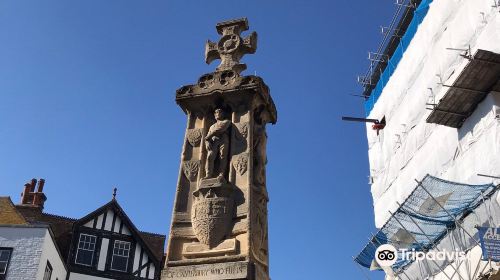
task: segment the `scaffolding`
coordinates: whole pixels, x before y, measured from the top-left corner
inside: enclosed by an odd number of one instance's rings
[[[372,237],[364,248],[353,260],[360,266],[372,269],[380,269],[375,260],[375,253],[378,247],[383,244],[390,244],[399,249],[403,249],[409,252],[438,252],[444,250],[466,252],[479,245],[476,226],[485,226],[492,227],[499,226],[500,220],[500,204],[491,198],[494,194],[498,195],[500,185],[489,184],[477,185],[464,184],[443,180],[426,174],[422,181],[417,181],[417,185],[413,191],[395,212],[390,212],[391,217],[379,231]],[[474,279],[486,271],[487,266],[479,267],[481,263],[474,265],[468,260],[458,259],[441,261],[433,260],[426,260],[416,261],[411,259],[403,258],[400,253],[395,264],[390,268],[394,275],[411,280],[422,279],[438,274],[444,275],[445,279]]]
[[[365,105],[366,116],[368,116],[381,93],[384,87],[395,70],[404,53],[414,36],[419,25],[427,13],[430,3],[434,0],[411,0],[407,1],[401,0],[396,1],[397,9],[388,27],[381,27],[383,38],[378,48],[375,52],[369,52],[368,57],[370,64],[366,74],[358,77],[358,81],[364,88],[363,94],[366,98]]]

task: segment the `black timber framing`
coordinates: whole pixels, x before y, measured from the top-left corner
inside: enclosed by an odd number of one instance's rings
[[[490,91],[500,91],[500,54],[495,53],[479,49],[470,60],[453,84],[451,86],[443,85],[449,88],[445,95],[440,99],[438,104],[433,109],[431,113],[426,119],[427,123],[434,123],[455,128],[460,128],[464,122],[474,111],[478,105],[486,96]]]
[[[66,262],[68,265],[68,278],[71,272],[100,277],[106,277],[112,279],[135,280],[144,279],[148,279],[148,276],[142,278],[140,274],[135,275],[133,269],[133,264],[135,248],[139,243],[141,247],[140,255],[141,259],[144,251],[148,257],[148,265],[153,264],[155,267],[154,279],[159,279],[161,272],[161,261],[156,258],[151,248],[143,239],[140,232],[135,226],[115,199],[114,199],[75,222],[72,229],[73,235],[68,256]],[[90,234],[98,237],[94,254],[94,263],[90,266],[75,264],[76,253],[76,249],[78,245],[80,233]],[[113,246],[115,240],[119,240],[131,242],[128,267],[127,272],[123,272],[110,269]],[[98,261],[103,237],[109,239],[108,252],[104,271],[97,270]],[[105,230],[105,221],[109,209],[114,213],[112,218],[113,224],[119,217],[121,222],[119,229],[119,233],[108,230]],[[122,230],[126,226],[130,231],[131,235],[124,234]],[[100,226],[97,222],[99,215],[103,215],[103,219]],[[93,227],[86,227],[85,224],[93,220]],[[145,270],[149,274],[149,265]]]

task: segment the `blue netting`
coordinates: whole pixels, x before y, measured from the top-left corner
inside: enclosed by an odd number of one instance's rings
[[[415,10],[414,15],[405,33],[401,39],[398,46],[390,58],[386,67],[379,79],[375,87],[372,91],[369,98],[365,102],[365,109],[366,115],[367,117],[370,113],[381,94],[383,89],[389,80],[403,56],[404,53],[414,36],[417,31],[418,27],[423,20],[429,9],[429,4],[434,0],[422,0],[417,9]]]
[[[404,249],[420,251],[428,249],[445,236],[448,229],[454,228],[456,220],[460,220],[478,206],[482,201],[483,196],[488,198],[497,188],[494,184],[475,185],[462,184],[443,180],[432,176],[427,175],[399,208],[359,254],[355,259],[357,263],[368,268],[372,267],[376,249],[380,244],[390,244],[399,249]],[[399,261],[392,268],[396,270],[407,265],[410,261]]]

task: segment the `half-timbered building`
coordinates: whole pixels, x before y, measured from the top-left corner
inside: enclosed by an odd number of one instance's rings
[[[70,270],[70,279],[83,279],[81,275],[90,275],[115,279],[159,279],[161,258],[157,257],[143,238],[144,234],[138,231],[115,199],[111,201],[84,217],[75,222],[73,228],[73,235],[67,262]]]
[[[138,230],[120,206],[114,195],[110,201],[87,215],[79,219],[75,219],[43,212],[44,204],[47,198],[43,192],[44,179],[38,180],[33,179],[25,185],[20,204],[15,205],[15,211],[27,225],[45,225],[49,228],[64,264],[67,269],[66,280],[97,280],[114,279],[133,280],[160,279],[160,275],[164,253],[165,236]],[[17,267],[21,269],[28,264],[14,263],[16,258],[9,258],[9,267]],[[24,249],[18,246],[18,248],[8,248],[13,252],[20,255]],[[5,274],[3,279],[9,279],[9,271],[5,270]],[[48,280],[57,278],[49,276]],[[59,276],[58,280],[63,280]]]

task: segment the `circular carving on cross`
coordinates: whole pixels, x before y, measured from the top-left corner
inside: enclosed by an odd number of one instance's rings
[[[217,43],[208,40],[205,46],[205,60],[208,64],[217,59],[222,60],[216,71],[233,70],[238,74],[246,68],[246,65],[240,63],[240,59],[246,54],[253,53],[256,51],[257,43],[257,35],[254,31],[249,35],[245,37],[241,37],[241,32],[248,30],[248,23],[246,18],[234,20],[223,22],[217,24],[217,30],[222,36]]]
[[[221,38],[218,43],[218,48],[220,53],[223,54],[228,54],[234,52],[239,46],[241,41],[239,36],[235,34],[230,34],[232,35],[226,35]]]

